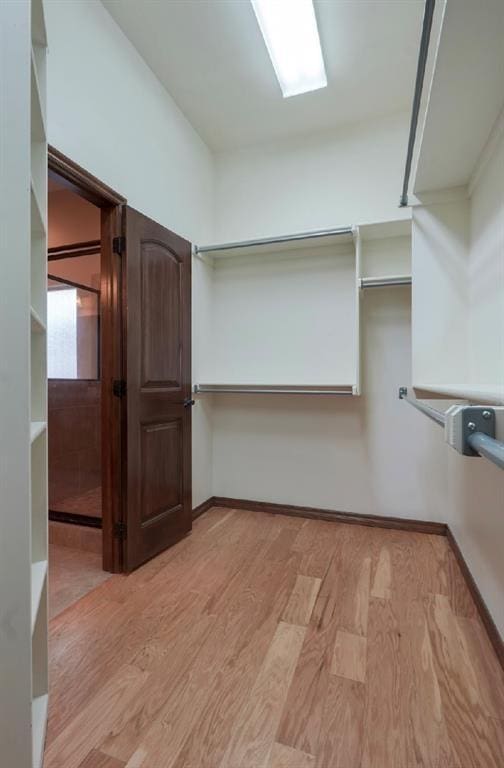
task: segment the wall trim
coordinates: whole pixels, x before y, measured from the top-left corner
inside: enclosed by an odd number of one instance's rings
[[[375,527],[412,531],[440,535],[446,535],[446,525],[442,523],[394,517],[343,512],[312,507],[282,504],[224,497],[213,497],[213,505],[217,506],[258,511],[273,514],[279,514],[351,524],[365,525]]]
[[[195,520],[205,512],[214,506],[218,506],[215,503],[215,497],[210,497],[192,510],[192,517],[193,521]]]
[[[447,526],[446,534],[449,544],[461,571],[467,586],[476,605],[477,610],[484,627],[502,668],[504,669],[504,642],[481,593],[472,574],[455,537],[449,526]]]
[[[213,507],[221,507],[254,511],[350,524],[365,525],[372,527],[409,531],[445,536],[454,555],[470,593],[476,605],[478,613],[501,666],[504,670],[504,642],[461,551],[453,533],[447,524],[430,521],[413,520],[388,516],[369,515],[293,505],[284,505],[276,503],[212,496],[193,509],[193,520]]]
[[[48,144],[48,174],[50,178],[54,178],[61,184],[100,208],[116,205],[126,204],[126,199],[121,195],[60,152],[54,147]]]

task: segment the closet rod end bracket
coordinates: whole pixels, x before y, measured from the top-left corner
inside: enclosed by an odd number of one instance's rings
[[[478,452],[473,449],[470,444],[470,436],[476,432],[481,433],[491,438],[495,438],[496,428],[496,418],[495,409],[478,406],[466,406],[461,409],[462,413],[462,443],[460,452],[464,455],[471,456],[479,456]]]

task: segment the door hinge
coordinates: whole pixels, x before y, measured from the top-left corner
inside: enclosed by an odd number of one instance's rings
[[[123,254],[126,248],[126,238],[123,236],[113,237],[113,252],[119,255]]]
[[[114,524],[114,537],[123,540],[127,538],[127,525],[124,521],[119,521]]]
[[[117,397],[121,398],[125,396],[127,389],[125,380],[113,380],[113,394]]]

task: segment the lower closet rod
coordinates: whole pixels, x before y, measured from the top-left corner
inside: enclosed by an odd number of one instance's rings
[[[445,414],[418,400],[408,397],[406,387],[401,387],[399,391],[399,398],[405,401],[424,414],[441,426],[445,427],[446,419]]]
[[[319,389],[315,388],[277,387],[261,387],[237,385],[194,385],[194,393],[215,393],[266,394],[291,394],[314,395],[353,395],[353,389],[351,385],[336,389],[328,388],[323,388]]]
[[[502,469],[504,469],[504,443],[493,438],[481,432],[476,432],[469,435],[467,441],[470,447],[481,456],[489,460]]]
[[[379,277],[370,277],[360,278],[360,285],[361,289],[370,288],[393,286],[412,285],[412,279],[411,275],[397,275],[399,276]]]
[[[452,411],[451,409],[445,414],[420,401],[408,397],[406,386],[399,389],[399,398],[404,400],[444,428],[450,419],[447,431],[447,442],[460,453],[464,455],[477,455],[485,458],[500,468],[504,470],[504,442],[496,439],[493,435],[495,431],[495,409],[488,406],[461,406]]]

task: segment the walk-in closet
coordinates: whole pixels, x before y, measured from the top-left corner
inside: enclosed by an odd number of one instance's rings
[[[0,11],[0,332],[0,768],[137,768],[504,768],[504,7],[502,0],[120,0],[3,0]]]

